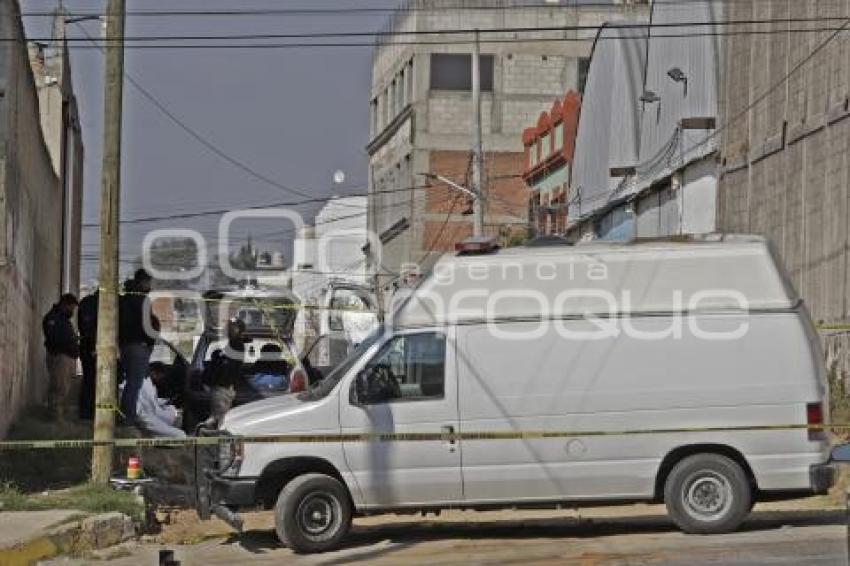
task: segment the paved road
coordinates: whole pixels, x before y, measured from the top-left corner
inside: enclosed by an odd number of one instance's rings
[[[336,552],[311,556],[297,556],[279,545],[271,530],[252,530],[242,536],[211,540],[192,546],[170,546],[183,565],[288,564],[298,565],[377,564],[477,565],[482,564],[574,564],[585,566],[605,564],[759,565],[847,565],[844,514],[838,511],[800,511],[756,513],[740,532],[728,535],[708,536],[688,536],[677,531],[665,517],[651,510],[644,516],[580,518],[559,516],[552,512],[448,513],[438,519],[398,518],[372,518],[357,522],[346,548]],[[160,545],[147,544],[129,549],[124,555],[104,562],[114,566],[156,564]],[[92,562],[64,560],[54,564],[87,564]]]

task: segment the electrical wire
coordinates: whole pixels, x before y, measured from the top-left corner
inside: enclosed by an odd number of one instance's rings
[[[799,34],[822,33],[843,29],[835,27],[822,27],[818,28],[759,30],[740,30],[717,32],[697,32],[674,34],[650,34],[624,36],[574,37],[480,39],[480,44],[577,43],[591,43],[595,41],[614,41],[642,39],[675,39],[690,40],[701,37],[766,36],[780,34]],[[306,43],[258,43],[236,44],[140,44],[123,46],[127,50],[253,50],[259,49],[266,50],[310,49],[315,48],[376,48],[373,42],[328,42],[324,43],[308,42]],[[397,41],[381,44],[381,46],[429,46],[436,47],[454,45],[469,45],[475,42],[473,38],[453,41]],[[102,45],[78,45],[67,45],[68,50],[104,49]]]
[[[292,188],[282,184],[259,172],[241,160],[234,157],[224,151],[178,117],[145,88],[128,72],[124,70],[124,76],[130,84],[175,125],[204,147],[222,159],[251,176],[271,186],[288,193],[311,199],[313,196],[300,190]],[[103,47],[98,45],[85,28],[77,21],[77,26],[86,37],[100,52],[104,53]]]
[[[355,47],[362,46],[375,47],[375,42],[304,42],[266,43],[270,40],[289,39],[354,38],[363,37],[371,38],[446,35],[465,35],[470,37],[459,40],[378,42],[378,45],[433,45],[466,44],[475,41],[475,29],[439,29],[437,30],[330,32],[313,32],[309,33],[170,36],[132,36],[116,40],[128,48],[180,49],[257,48]],[[582,31],[595,32],[598,40],[618,40],[645,37],[637,35],[629,36],[599,34],[600,30],[635,30],[645,32],[647,38],[653,29],[711,28],[713,30],[693,33],[658,34],[653,36],[659,38],[715,36],[726,36],[746,34],[757,35],[780,33],[811,33],[833,31],[840,28],[819,26],[789,29],[717,30],[727,26],[814,23],[844,21],[839,17],[815,17],[706,21],[691,21],[652,23],[608,23],[603,25],[567,26],[545,26],[502,28],[486,28],[477,30],[482,43],[513,43],[536,42],[591,41],[592,37],[532,37],[487,38],[485,34],[508,34]],[[94,48],[101,49],[112,41],[105,39],[94,40],[78,22],[74,22],[84,31],[85,38],[64,38],[69,48],[88,47],[83,45],[75,46],[74,42],[88,42]],[[171,44],[171,42],[246,41],[254,41],[247,44]],[[2,37],[0,41],[34,41],[51,42],[54,38],[34,38]],[[134,42],[169,42],[166,44],[134,44]]]
[[[795,74],[831,43],[841,32],[847,31],[850,26],[850,19],[844,17],[844,24],[838,28],[820,43],[805,57],[796,63],[786,74],[771,85],[757,97],[750,101],[746,107],[736,113],[719,127],[689,148],[681,150],[680,156],[682,160],[687,156],[716,138],[720,133],[748,114],[752,109],[765,100],[775,91],[784,85]],[[600,197],[605,197],[608,202],[617,194],[631,190],[639,183],[652,180],[651,176],[659,170],[651,166],[647,170],[632,177],[628,181],[624,181],[615,191],[605,193],[591,200],[600,200]],[[668,147],[668,152],[661,151],[663,156],[667,152],[667,165],[675,154],[676,144]],[[654,156],[649,161],[638,165],[638,168],[652,162],[658,156]],[[678,142],[677,132],[673,133]],[[672,152],[669,151],[672,146]]]
[[[408,13],[466,11],[507,11],[540,9],[553,11],[598,8],[618,11],[623,8],[609,2],[589,2],[580,4],[570,3],[559,4],[537,3],[465,7],[458,5],[454,6],[441,3],[432,7],[424,6],[333,8],[277,8],[255,9],[152,10],[127,10],[127,17],[215,17],[272,16],[276,15],[289,16],[331,16],[353,14],[393,14],[404,15]],[[685,6],[692,4],[725,4],[730,5],[748,3],[768,2],[773,0],[660,0],[658,4]],[[64,13],[73,17],[98,17],[105,16],[104,12],[71,10]],[[48,17],[57,15],[55,11],[36,10],[21,13],[22,17]]]
[[[188,219],[200,217],[222,215],[235,210],[246,211],[291,206],[298,206],[313,203],[328,203],[337,199],[353,197],[415,191],[419,189],[426,189],[431,185],[415,185],[409,187],[348,194],[341,197],[335,196],[319,197],[298,201],[273,202],[263,205],[255,205],[238,209],[233,207],[194,212],[145,216],[121,220],[121,224],[139,224],[169,220]],[[82,223],[82,228],[94,228],[99,227],[99,222]],[[351,207],[362,208],[359,204],[339,203]]]
[[[805,57],[797,63],[780,79],[775,82],[767,89],[749,103],[746,107],[735,114],[702,140],[686,150],[682,150],[682,156],[687,155],[703,146],[722,132],[729,128],[732,124],[747,114],[756,106],[765,100],[775,91],[789,81],[791,77],[801,69],[817,55],[821,51],[829,45],[842,31],[847,31],[850,26],[850,19],[845,18],[844,24],[835,30],[819,44]]]
[[[809,18],[779,18],[732,20],[686,21],[651,23],[624,23],[612,22],[601,25],[547,26],[530,26],[470,29],[466,28],[457,29],[449,28],[427,30],[324,32],[238,34],[218,35],[161,35],[127,36],[113,40],[106,38],[98,40],[99,44],[168,41],[236,41],[261,40],[349,38],[376,37],[405,37],[458,35],[519,34],[523,33],[570,32],[592,32],[597,33],[601,30],[640,30],[695,28],[721,28],[729,26],[783,24],[826,23],[845,20],[840,17],[820,16]],[[80,42],[88,42],[91,38],[77,38],[69,37],[64,39],[69,43]],[[17,37],[9,38],[4,36],[0,41],[20,41]],[[29,41],[51,41],[53,38],[36,38]],[[480,37],[481,41],[487,41],[486,37]],[[523,38],[509,38],[515,40],[523,40]]]

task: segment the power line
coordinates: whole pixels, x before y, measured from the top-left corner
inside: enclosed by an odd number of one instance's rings
[[[756,106],[765,100],[775,91],[782,86],[796,73],[815,57],[818,53],[824,49],[842,32],[847,30],[850,25],[850,19],[843,18],[844,24],[837,28],[805,57],[799,61],[781,78],[775,82],[746,106],[701,140],[690,147],[681,151],[680,156],[685,157],[706,144],[747,114]],[[650,179],[653,174],[657,173],[657,169],[650,167],[649,171],[637,175],[631,178],[627,186],[608,193],[604,193],[591,200],[600,200],[604,198],[609,201],[616,194],[631,190],[640,182]],[[638,166],[650,164],[658,157],[654,157]],[[672,158],[672,154],[667,157],[667,163]]]
[[[427,30],[328,32],[240,34],[218,35],[162,35],[130,36],[123,38],[123,42],[189,41],[226,41],[339,38],[432,36],[439,35],[473,35],[477,32],[483,35],[490,34],[507,34],[553,32],[598,32],[602,30],[640,30],[721,27],[747,25],[825,23],[845,20],[840,17],[819,16],[810,18],[782,18],[665,22],[655,23],[607,23],[603,25],[545,26],[532,26],[471,29],[460,29],[450,28]],[[87,33],[87,38],[65,38],[68,43],[94,41]],[[5,37],[1,41],[22,41],[16,37]],[[36,38],[29,41],[52,41],[52,38]],[[109,44],[107,39],[99,39],[98,44]],[[523,41],[522,37],[509,39]],[[482,36],[481,41],[488,40]]]
[[[601,35],[595,38],[565,37],[535,38],[520,38],[482,39],[479,43],[496,45],[503,44],[558,43],[577,43],[599,41],[616,41],[642,39],[683,39],[688,40],[705,37],[761,36],[781,34],[797,34],[820,33],[843,30],[838,27],[821,27],[817,28],[758,30],[741,30],[704,32],[630,35],[626,36],[611,36]],[[147,50],[276,50],[324,48],[376,48],[373,42],[305,42],[297,43],[247,43],[225,44],[144,44],[126,45],[124,49]],[[383,46],[428,46],[469,45],[473,43],[472,39],[464,40],[430,41],[394,41],[380,44]],[[103,49],[102,45],[68,45],[66,49],[75,50]]]
[[[730,127],[734,121],[735,122],[747,114],[757,105],[766,99],[776,90],[785,84],[790,78],[810,61],[821,51],[825,48],[842,32],[847,30],[850,25],[850,19],[845,18],[843,25],[835,30],[819,44],[805,57],[796,64],[780,79],[774,83],[766,90],[754,99],[743,109],[735,114],[702,140],[681,153],[686,155],[703,146],[722,132]]]
[[[208,140],[202,135],[179,118],[167,108],[129,73],[124,70],[124,75],[131,85],[173,123],[203,146],[213,153],[249,175],[283,191],[310,199],[313,196],[301,191],[284,185],[257,171],[242,161],[233,157]],[[102,53],[104,52],[103,46],[99,46],[83,26],[77,21],[77,26],[91,43]]]
[[[484,5],[472,7],[453,6],[441,4],[433,7],[416,6],[390,7],[324,8],[288,8],[242,9],[168,10],[128,10],[127,17],[220,17],[261,16],[283,15],[288,16],[317,16],[351,14],[400,14],[426,12],[467,11],[507,11],[540,9],[553,11],[595,8],[609,9],[617,12],[622,8],[609,2],[589,2],[580,4],[566,4],[534,3],[515,5],[490,6]],[[663,5],[716,4],[734,4],[767,2],[772,0],[664,0]],[[65,12],[72,17],[99,17],[105,15],[101,12],[95,11],[74,11]],[[55,16],[56,11],[30,11],[20,14],[24,17],[44,17]]]
[[[331,218],[323,222],[316,222],[312,224],[313,227],[328,224],[332,224],[338,221],[365,216],[369,213],[365,211],[359,213]],[[379,210],[406,207],[416,203],[420,203],[426,199],[428,195],[424,195],[404,202],[378,207]],[[283,236],[291,234],[295,232],[294,228],[279,230],[253,235],[251,236],[256,239],[263,239],[275,236]],[[218,238],[210,238],[214,242],[219,242]]]
[[[233,207],[195,212],[172,214],[154,215],[121,220],[121,224],[139,224],[172,220],[187,219],[201,217],[222,215],[235,210],[260,210],[288,206],[298,206],[306,204],[328,202],[343,198],[415,191],[419,189],[431,188],[429,185],[414,185],[407,187],[350,194],[340,197],[318,197],[299,201],[273,202],[263,205],[258,205],[237,209]],[[100,224],[96,222],[82,224],[82,228],[96,228]],[[337,203],[350,207],[363,208],[358,205],[345,203]]]

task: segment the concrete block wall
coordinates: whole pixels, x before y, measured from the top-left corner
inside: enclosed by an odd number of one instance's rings
[[[778,33],[762,36],[733,36],[724,38],[725,61],[721,126],[721,174],[718,203],[718,222],[720,230],[758,233],[770,237],[790,274],[793,285],[803,297],[815,320],[833,324],[850,322],[850,190],[850,160],[850,109],[848,81],[850,77],[850,37],[841,32],[822,47],[832,31],[804,33]],[[778,18],[850,17],[850,0],[820,0],[816,3],[775,1],[730,3],[728,17],[738,19]],[[831,356],[840,358],[840,367],[849,367],[850,351],[845,347],[850,341],[830,336]],[[817,49],[817,53],[776,89],[770,89]],[[793,28],[818,27],[817,23],[797,22]]]
[[[519,54],[504,57],[502,61],[503,74],[502,87],[502,92],[508,96],[512,94],[556,95],[563,90],[569,78],[567,69],[574,69],[576,62],[575,58],[569,58],[555,55]],[[572,77],[574,82],[576,77]]]
[[[428,102],[428,132],[433,133],[468,136],[472,130],[473,124],[471,107],[472,103],[471,96],[467,93],[444,92],[432,95]],[[493,132],[493,103],[492,96],[483,95],[481,105],[481,128],[484,135],[488,134]]]
[[[58,298],[61,284],[62,194],[40,127],[38,98],[26,48],[19,40],[0,45],[0,86],[6,93],[0,100],[0,249],[0,437],[5,434],[10,424],[27,405],[44,401],[47,389],[47,379],[40,319]],[[0,36],[23,38],[17,2],[13,0],[0,0]]]

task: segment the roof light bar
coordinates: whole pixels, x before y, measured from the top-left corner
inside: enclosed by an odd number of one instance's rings
[[[471,237],[456,243],[455,246],[455,250],[460,254],[466,254],[470,255],[475,254],[483,254],[492,252],[499,248],[497,237],[481,237]]]

